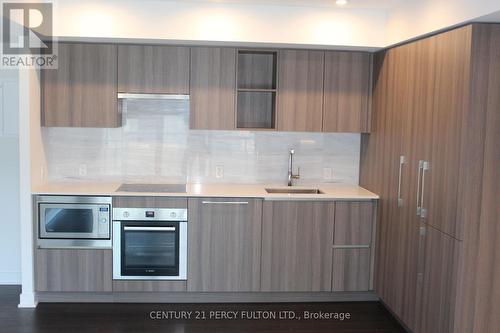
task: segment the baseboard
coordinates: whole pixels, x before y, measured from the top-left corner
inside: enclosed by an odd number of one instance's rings
[[[21,272],[4,272],[0,271],[0,285],[20,285],[21,283]]]
[[[183,292],[125,292],[93,293],[57,292],[37,292],[37,298],[38,302],[105,302],[128,303],[245,303],[290,302],[337,302],[360,301],[378,301],[378,296],[373,292],[312,292],[308,293],[300,292],[257,292],[235,293],[231,292],[211,293]]]
[[[31,292],[30,293],[22,292],[20,295],[20,302],[18,305],[19,308],[36,308],[38,303],[36,299],[36,297],[35,293]]]

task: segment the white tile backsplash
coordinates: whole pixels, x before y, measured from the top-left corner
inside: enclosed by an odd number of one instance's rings
[[[189,100],[123,100],[124,127],[111,129],[83,128],[43,128],[44,145],[47,156],[49,181],[85,180],[90,181],[155,182],[247,183],[286,182],[288,155],[288,149],[295,148],[294,167],[300,167],[301,178],[299,184],[331,182],[358,184],[360,144],[360,134],[342,133],[313,133],[293,132],[189,130]],[[333,180],[323,180],[323,168],[333,168]],[[216,166],[222,166],[224,170],[222,179],[216,177]],[[79,170],[82,163],[87,166],[86,176],[80,175]]]

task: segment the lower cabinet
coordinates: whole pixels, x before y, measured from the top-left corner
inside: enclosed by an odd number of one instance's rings
[[[371,284],[373,256],[372,243],[374,228],[374,212],[377,205],[371,201],[356,202],[296,201],[266,201],[263,210],[262,254],[261,291],[304,292],[327,291],[367,291],[372,289]]]
[[[346,202],[337,202],[335,208],[335,226],[334,231],[332,275],[332,291],[367,291],[373,289],[371,281],[372,274],[374,227],[374,219],[376,206],[372,201],[352,202]]]
[[[188,281],[112,280],[112,250],[94,249],[36,249],[36,291],[63,292],[262,292],[319,292],[342,291],[367,291],[371,289],[373,257],[372,243],[374,228],[373,219],[376,203],[369,201],[359,202],[309,201],[266,201],[248,198],[190,198],[187,203],[189,212],[188,233]],[[441,283],[437,270],[424,277],[424,283]],[[434,301],[435,295],[429,295],[433,306],[438,306]],[[427,249],[431,252],[435,250],[433,243]],[[121,206],[117,198],[114,205]],[[443,310],[439,306],[435,311]]]
[[[334,202],[302,201],[264,201],[263,216],[261,291],[303,292],[322,291],[331,291],[333,230],[334,230],[334,212],[335,206]]]
[[[262,199],[236,198],[193,198],[188,201],[189,216],[188,229],[188,271],[187,290],[199,292],[233,292],[260,291],[261,266]]]
[[[186,281],[167,281],[135,280],[113,280],[113,291],[116,292],[185,292],[187,289],[187,285]]]
[[[333,250],[332,287],[332,291],[368,291],[370,288],[370,273],[371,267],[370,252],[370,248],[336,248]]]
[[[35,249],[36,263],[36,276],[35,287],[36,291],[63,292],[101,292],[112,291],[112,250],[88,249]]]

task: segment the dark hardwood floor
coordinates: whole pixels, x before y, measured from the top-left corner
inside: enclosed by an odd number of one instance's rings
[[[80,304],[72,303],[40,303],[36,309],[17,309],[20,287],[16,286],[0,286],[0,332],[12,333],[51,332],[77,333],[84,332],[193,332],[311,332],[388,333],[405,331],[379,302],[321,303],[225,304],[125,304],[91,303]],[[281,311],[290,311],[297,316],[304,316],[304,311],[330,313],[350,313],[350,319],[339,320],[327,319],[316,320],[296,319],[241,319],[241,315],[257,315],[259,310],[267,314],[285,314]],[[235,311],[239,319],[194,319],[197,310],[200,318],[203,312],[207,317],[220,310],[219,315],[228,314],[234,315],[228,311]],[[192,312],[192,319],[151,319],[152,310],[155,316],[174,313],[179,315],[184,311]]]

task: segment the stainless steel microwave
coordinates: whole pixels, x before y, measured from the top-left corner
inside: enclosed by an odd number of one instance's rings
[[[111,248],[111,234],[110,229],[111,223],[112,201],[111,197],[75,196],[36,196],[36,206],[38,210],[38,221],[37,225],[38,239],[37,245],[41,248],[69,248],[74,247]]]

